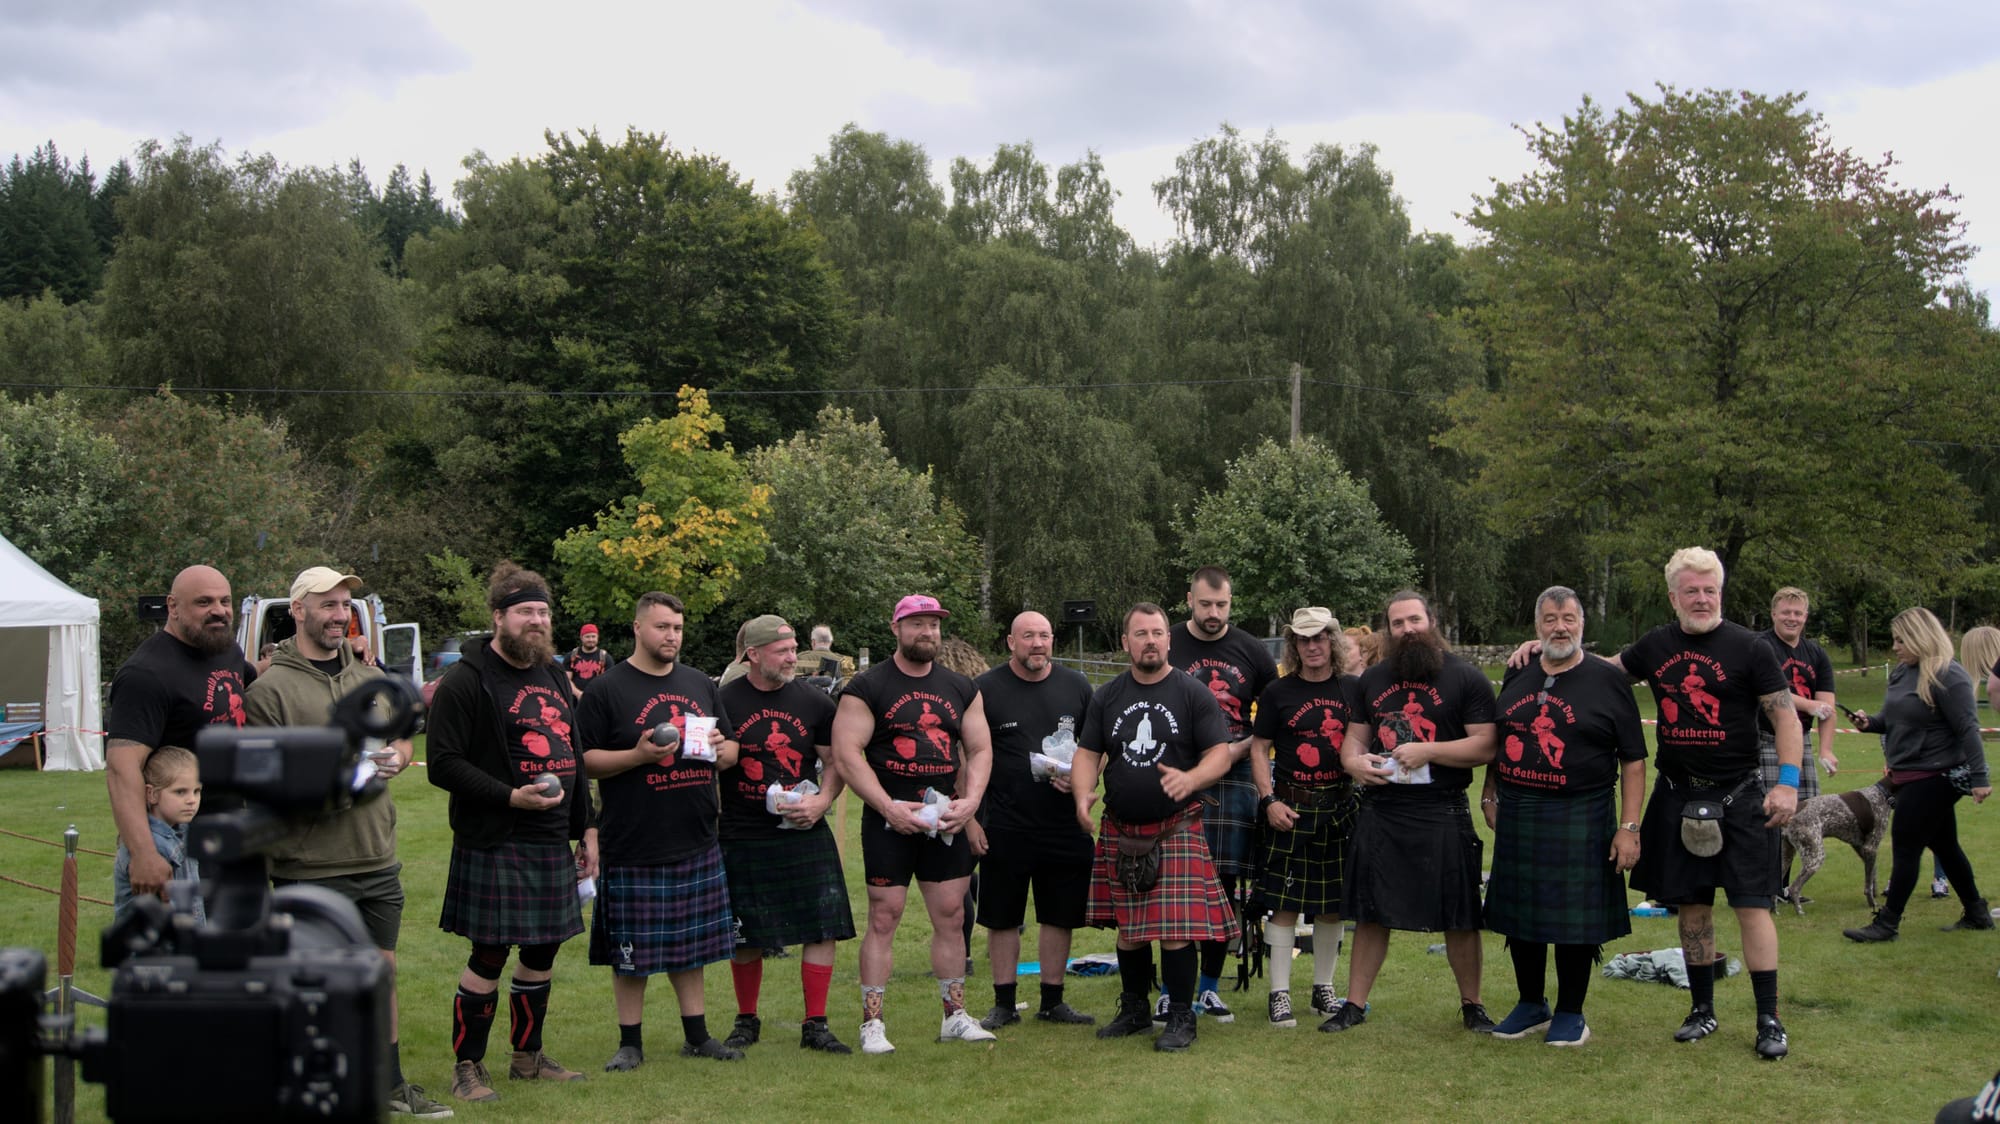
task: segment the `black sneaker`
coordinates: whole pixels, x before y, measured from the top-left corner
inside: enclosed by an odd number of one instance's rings
[[[740,1060],[745,1056],[741,1050],[728,1046],[711,1036],[698,1045],[691,1043],[684,1043],[680,1052],[682,1057],[698,1057],[724,1061]]]
[[[1059,1002],[1054,1006],[1037,1013],[1036,1018],[1040,1021],[1068,1025],[1095,1025],[1097,1020],[1094,1016],[1078,1011],[1065,1002]]]
[[[633,1046],[621,1046],[604,1065],[604,1070],[608,1072],[617,1072],[634,1070],[643,1064],[644,1056],[641,1048]]]
[[[1297,1024],[1289,991],[1270,991],[1267,1002],[1269,1024],[1275,1028],[1295,1028]]]
[[[1491,1033],[1496,1026],[1480,1002],[1461,1002],[1461,1016],[1464,1027],[1467,1031],[1479,1033]]]
[[[1151,1031],[1153,1024],[1146,994],[1122,993],[1119,998],[1116,1013],[1111,1021],[1096,1031],[1096,1038],[1107,1039],[1127,1036]]]
[[[841,1055],[848,1055],[853,1052],[848,1046],[840,1042],[831,1031],[827,1020],[823,1017],[806,1019],[801,1026],[800,1047],[830,1054]]]
[[[722,1041],[725,1046],[739,1050],[759,1042],[762,1023],[758,1015],[752,1014],[740,1014],[735,1017],[732,1032]]]
[[[980,1026],[985,1029],[992,1030],[1019,1023],[1022,1021],[1018,1010],[1012,1006],[996,1004],[980,1021]]]
[[[1757,1021],[1757,1031],[1755,1050],[1760,1057],[1766,1060],[1779,1060],[1788,1054],[1788,1038],[1781,1022],[1776,1015],[1759,1015]]]
[[[1166,1027],[1156,1038],[1154,1044],[1155,1051],[1170,1052],[1184,1052],[1193,1045],[1197,1036],[1196,1017],[1192,1008],[1188,1007],[1170,1008]]]
[[[1335,1013],[1340,1003],[1332,985],[1313,984],[1311,995],[1311,1005],[1314,1012],[1322,1016],[1329,1016]]]
[[[1367,1007],[1349,1000],[1342,1003],[1335,1012],[1318,1026],[1319,1031],[1332,1033],[1348,1030],[1365,1022]]]
[[[1695,1042],[1716,1031],[1718,1025],[1712,1005],[1695,1005],[1672,1037],[1678,1042]]]

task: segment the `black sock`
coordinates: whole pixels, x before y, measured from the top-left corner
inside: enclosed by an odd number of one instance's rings
[[[490,1029],[495,1019],[497,1006],[497,992],[480,993],[470,992],[461,985],[454,996],[452,1021],[453,1025],[452,1042],[456,1060],[482,1061],[485,1056]]]
[[[1197,976],[1198,954],[1191,944],[1172,950],[1162,949],[1160,957],[1161,969],[1165,989],[1169,997],[1170,1007],[1188,1008],[1195,999]]]
[[[620,1023],[619,1028],[619,1046],[643,1050],[642,1041],[642,1023],[625,1024]]]
[[[1064,1000],[1064,985],[1043,983],[1040,986],[1040,1011],[1047,1012],[1062,1004]]]
[[[993,986],[996,1007],[1009,1011],[1015,1010],[1017,1002],[1018,981],[1004,984],[996,983]]]
[[[1154,969],[1151,944],[1129,949],[1118,947],[1117,956],[1122,992],[1143,996],[1149,995],[1153,987]]]
[[[1598,956],[1598,946],[1574,944],[1556,944],[1555,959],[1558,989],[1555,1011],[1581,1015],[1588,990],[1594,963]]]
[[[1778,1013],[1778,994],[1777,969],[1761,971],[1754,970],[1749,973],[1757,1012],[1759,1016],[1769,1015],[1775,1017]]]
[[[400,1066],[400,1041],[392,1041],[389,1045],[389,1059],[390,1081],[392,1089],[403,1085],[406,1081]]]
[[[1524,1004],[1546,1003],[1547,994],[1546,986],[1547,944],[1540,942],[1526,941],[1509,937],[1507,944],[1517,981],[1519,1001]]]
[[[516,1052],[535,1052],[541,1050],[543,1025],[546,1017],[551,980],[527,982],[515,978],[510,985],[510,1040]]]
[[[1228,950],[1228,941],[1205,941],[1200,943],[1199,964],[1199,975],[1218,978],[1222,975]]]
[[[1686,972],[1689,979],[1692,1006],[1713,1008],[1714,966],[1712,962],[1704,964],[1686,964]]]
[[[688,1044],[698,1046],[707,1041],[710,1036],[706,1023],[705,1014],[697,1015],[682,1015],[681,1020],[683,1027],[684,1036]]]

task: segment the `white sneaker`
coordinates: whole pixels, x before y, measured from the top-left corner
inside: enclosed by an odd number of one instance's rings
[[[996,1036],[982,1027],[964,1010],[960,1009],[943,1018],[938,1041],[962,1041],[971,1042],[995,1040]]]
[[[881,1055],[893,1053],[895,1048],[886,1037],[885,1025],[882,1019],[872,1019],[861,1022],[860,1029],[861,1050],[864,1054]]]

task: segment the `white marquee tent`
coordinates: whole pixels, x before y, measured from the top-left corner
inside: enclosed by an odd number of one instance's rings
[[[94,770],[104,766],[100,694],[99,605],[55,578],[4,538],[0,536],[0,703],[42,702],[47,769]]]

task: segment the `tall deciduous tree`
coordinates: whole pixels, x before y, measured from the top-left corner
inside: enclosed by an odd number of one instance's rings
[[[1675,546],[1709,544],[1734,573],[1819,580],[1834,588],[1892,587],[1907,597],[1931,591],[1969,548],[1965,490],[1924,442],[1961,440],[1975,415],[1963,402],[1970,330],[1936,300],[1969,255],[1949,192],[1898,187],[1890,160],[1870,162],[1839,148],[1801,96],[1662,89],[1654,100],[1635,96],[1613,114],[1589,101],[1559,125],[1525,131],[1535,168],[1481,200],[1469,220],[1488,240],[1470,259],[1475,307],[1469,319],[1496,359],[1496,387],[1464,394],[1448,444],[1480,458],[1479,493],[1499,527],[1577,524],[1595,557],[1650,574]]]
[[[73,399],[58,395],[16,401],[0,396],[0,481],[0,534],[61,580],[74,582],[122,536],[120,486],[125,479],[124,455],[99,422],[86,416]]]
[[[953,633],[977,635],[975,577],[980,552],[956,506],[941,496],[929,471],[915,472],[899,463],[886,447],[881,426],[843,409],[826,407],[810,430],[749,454],[752,477],[771,492],[771,511],[765,521],[772,539],[763,562],[749,569],[733,602],[741,619],[763,612],[779,612],[803,631],[811,623],[829,623],[848,651],[867,644],[880,654],[892,646],[888,617],[897,600],[913,592],[931,593],[954,615]]]
[[[1415,579],[1415,556],[1408,542],[1385,522],[1364,485],[1349,474],[1332,448],[1309,436],[1294,446],[1267,441],[1230,464],[1223,489],[1203,495],[1177,527],[1183,538],[1181,561],[1186,569],[1219,564],[1230,572],[1237,616],[1245,623],[1278,618],[1305,604],[1325,605],[1345,620],[1364,621],[1378,608],[1381,598]]]
[[[677,415],[663,419],[646,419],[619,436],[626,460],[639,488],[598,514],[593,528],[576,528],[555,544],[555,556],[565,569],[564,605],[585,619],[628,613],[639,594],[656,589],[672,592],[684,602],[689,623],[697,622],[729,598],[747,568],[762,560],[769,537],[764,525],[771,489],[749,479],[747,468],[727,442],[718,442],[724,430],[724,420],[710,409],[705,391],[683,386]]]

